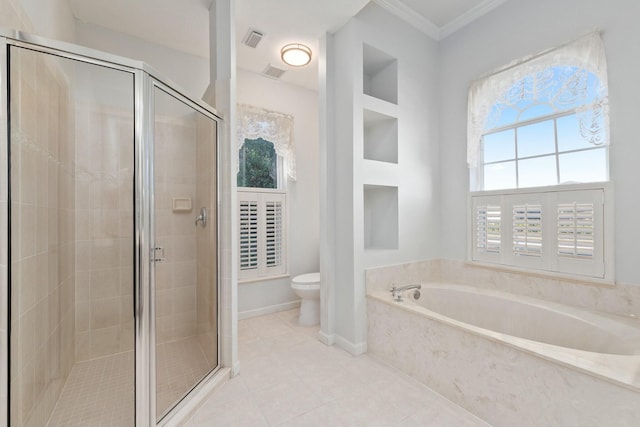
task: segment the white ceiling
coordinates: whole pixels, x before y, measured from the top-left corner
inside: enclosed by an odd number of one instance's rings
[[[335,31],[367,4],[369,0],[235,0],[236,16],[237,64],[239,68],[258,73],[262,72],[268,64],[288,71],[281,77],[282,81],[315,90],[317,86],[317,63],[318,39],[323,33]],[[213,0],[67,0],[75,16],[79,20],[133,36],[194,55],[208,57],[209,23],[208,10]],[[443,38],[507,0],[371,0],[435,39]],[[315,54],[310,65],[300,68],[287,67],[280,59],[279,50],[285,44],[294,42],[307,44]],[[255,50],[241,43],[250,27],[266,35]]]

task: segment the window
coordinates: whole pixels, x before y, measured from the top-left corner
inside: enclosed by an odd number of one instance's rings
[[[286,260],[285,211],[286,194],[279,192],[262,192],[238,190],[239,227],[239,280],[249,280],[285,274],[287,270]]]
[[[278,171],[283,168],[278,166],[278,158],[272,143],[261,138],[253,140],[246,139],[239,151],[239,169],[237,177],[237,187],[267,188],[277,189],[279,180]]]
[[[563,184],[608,181],[608,97],[606,63],[603,46],[599,34],[595,33],[508,67],[473,83],[469,91],[469,111],[467,160],[472,172],[472,188],[476,190],[489,190],[537,187]]]
[[[248,280],[280,275],[286,273],[285,250],[285,219],[286,193],[282,188],[281,160],[276,154],[272,143],[261,138],[253,140],[246,139],[239,151],[239,170],[237,175],[239,224],[239,279]]]
[[[287,242],[287,202],[286,179],[295,180],[295,155],[291,136],[293,125],[293,117],[245,105],[238,105],[238,160],[237,171],[238,203],[238,277],[240,281],[262,280],[288,274]]]
[[[608,158],[606,146],[592,144],[582,138],[580,134],[581,125],[576,112],[572,111],[544,116],[492,130],[484,134],[482,140],[482,163],[479,180],[484,190],[492,190],[512,188],[525,188],[563,184],[608,181]]]
[[[531,57],[472,84],[469,94],[469,111],[467,159],[470,167],[471,188],[480,191],[471,194],[472,219],[471,260],[590,277],[612,279],[605,274],[605,260],[612,261],[610,235],[605,235],[605,229],[610,229],[611,215],[605,204],[605,194],[609,189],[608,148],[609,143],[606,64],[600,34],[594,33],[568,44]]]

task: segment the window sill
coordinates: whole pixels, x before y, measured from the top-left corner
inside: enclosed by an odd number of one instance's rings
[[[500,195],[523,194],[540,193],[555,192],[572,191],[596,189],[602,188],[607,189],[612,186],[611,181],[601,181],[601,182],[566,184],[554,185],[539,187],[519,188],[503,189],[497,190],[469,191],[470,196],[485,196]]]
[[[238,279],[238,284],[242,285],[243,284],[250,284],[254,283],[272,281],[286,278],[290,278],[290,274],[286,273],[288,274],[284,274],[272,276],[268,276],[246,279]]]
[[[497,271],[509,273],[524,274],[531,276],[551,279],[579,284],[595,286],[607,288],[614,288],[616,285],[614,280],[604,279],[549,271],[532,269],[525,268],[479,261],[467,260],[465,264],[470,266]]]

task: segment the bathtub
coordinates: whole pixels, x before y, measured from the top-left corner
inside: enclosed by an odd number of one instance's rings
[[[518,295],[464,285],[441,283],[427,283],[422,285],[419,298],[414,300],[412,291],[404,291],[404,302],[395,302],[388,291],[372,291],[368,293],[368,350],[444,395],[495,426],[505,425],[586,426],[593,425],[640,426],[640,326],[636,320]]]

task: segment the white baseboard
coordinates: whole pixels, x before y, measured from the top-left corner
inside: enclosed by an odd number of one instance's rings
[[[318,333],[318,337],[320,341],[324,344],[328,346],[331,346],[335,344],[335,334],[327,334],[321,330]]]
[[[335,342],[338,346],[354,356],[358,356],[363,354],[367,352],[367,343],[365,342],[357,343],[353,343],[341,336],[337,335],[335,337]]]
[[[230,377],[232,378],[236,376],[240,373],[240,362],[238,359],[233,365],[230,372]]]
[[[238,319],[240,320],[259,316],[288,310],[297,308],[300,306],[301,300],[289,302],[260,308],[256,309],[243,311],[238,313]]]

